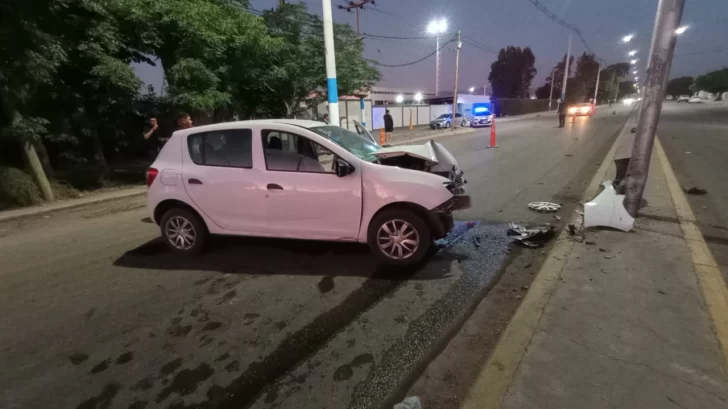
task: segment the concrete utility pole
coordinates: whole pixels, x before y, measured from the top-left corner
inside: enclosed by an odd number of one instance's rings
[[[325,54],[325,60],[327,80],[327,90],[329,106],[328,105],[330,123],[335,126],[339,126],[340,122],[338,100],[338,88],[336,76],[336,69],[335,54],[331,0],[322,0],[323,12],[323,23]]]
[[[677,37],[676,30],[679,26],[684,8],[685,0],[659,0],[656,20],[647,75],[644,88],[640,118],[625,181],[626,191],[625,208],[631,216],[636,217],[643,195],[647,179],[654,140],[664,98],[666,85],[673,58]]]
[[[360,27],[359,23],[360,9],[364,9],[364,5],[371,3],[376,5],[375,0],[360,0],[358,1],[349,1],[347,5],[339,5],[338,8],[346,11],[351,12],[351,9],[355,9],[356,13],[356,29],[357,35],[360,35]]]
[[[596,82],[595,89],[594,97],[593,102],[596,107],[597,104],[597,95],[599,87],[600,76],[601,68],[601,64],[598,65],[598,66]]]
[[[451,129],[454,130],[455,128],[455,124],[457,111],[458,89],[459,59],[460,51],[462,46],[461,37],[461,33],[458,29],[457,40],[456,60],[455,71],[455,81],[453,99],[453,105],[451,123]]]
[[[548,111],[551,111],[554,83],[555,69],[552,69],[551,80],[551,84],[549,98],[549,102]]]
[[[566,97],[567,82],[569,73],[571,46],[572,39],[571,30],[569,33],[569,39],[567,53],[565,63],[565,68],[564,77],[561,96],[562,103],[566,102],[565,96]]]
[[[439,33],[436,37],[436,72],[435,93],[435,97],[439,97],[440,81],[440,38]]]

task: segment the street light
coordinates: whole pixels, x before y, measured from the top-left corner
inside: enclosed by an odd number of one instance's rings
[[[634,59],[630,61],[630,64],[634,65],[636,64],[638,60],[636,59]]]
[[[634,77],[635,81],[639,81],[639,77]]]
[[[414,97],[414,100],[418,103],[420,103],[422,101],[423,97],[421,92],[417,92]]]
[[[634,73],[632,74],[638,74],[638,71],[636,70],[632,72]]]
[[[629,56],[633,56],[636,55],[637,51],[638,50],[633,50],[628,53]]]
[[[470,94],[471,94],[475,91],[475,87],[470,87],[469,90]]]
[[[404,99],[403,95],[397,95],[396,97],[396,101],[399,105],[400,104],[404,101]]]
[[[687,30],[688,26],[681,26],[675,30],[675,32],[677,35],[681,35],[682,34]]]
[[[631,41],[635,36],[636,35],[631,34],[623,37],[622,40],[625,43],[627,43]]]
[[[438,20],[434,20],[429,23],[427,27],[427,32],[436,36],[436,73],[435,92],[435,96],[439,96],[440,69],[440,34],[447,32],[447,21],[444,19],[440,19]]]

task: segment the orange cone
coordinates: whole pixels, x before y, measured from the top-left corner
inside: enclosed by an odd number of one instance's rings
[[[496,123],[495,118],[493,118],[491,126],[490,139],[490,146],[487,147],[489,148],[495,148],[497,147],[496,140]]]
[[[385,140],[385,132],[383,128],[380,128],[379,138],[380,140],[380,145],[384,145],[386,141]]]

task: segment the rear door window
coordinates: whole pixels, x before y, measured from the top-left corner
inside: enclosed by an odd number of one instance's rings
[[[228,167],[239,168],[252,168],[252,130],[248,129],[232,129],[193,134],[188,137],[188,146],[191,159],[195,164],[203,166]]]

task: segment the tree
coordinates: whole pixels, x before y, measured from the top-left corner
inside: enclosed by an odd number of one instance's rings
[[[681,95],[689,94],[690,96],[691,92],[690,88],[694,81],[693,77],[688,76],[681,77],[675,78],[669,81],[666,88],[666,93],[676,98]]]
[[[705,91],[720,95],[722,93],[728,91],[728,67],[723,69],[714,71],[704,75],[698,76],[695,81],[695,85],[698,91]]]
[[[554,97],[550,95],[552,90],[551,91],[551,86],[550,82],[547,82],[547,83],[543,85],[535,90],[535,95],[537,99],[547,99],[552,98]]]
[[[313,103],[320,101],[326,87],[326,77],[325,62],[323,58],[311,58],[324,54],[323,25],[320,17],[308,13],[305,4],[300,4],[284,4],[273,10],[265,12],[263,16],[267,27],[274,37],[284,40],[283,50],[272,62],[273,70],[266,70],[261,80],[267,89],[273,109],[288,117],[295,115]],[[363,44],[349,25],[335,24],[334,30],[337,70],[338,93],[344,95],[371,87],[380,77],[379,71],[363,58]],[[309,99],[316,90],[316,97]]]
[[[596,59],[595,55],[584,52],[577,60],[575,76],[580,83],[579,92],[576,96],[577,100],[589,100],[593,98],[596,85],[597,73],[600,68],[600,64]]]
[[[529,47],[522,48],[513,46],[509,46],[500,50],[497,60],[491,64],[491,70],[488,80],[492,83],[493,95],[497,98],[527,98],[532,81],[537,72],[535,66],[535,57]]]

